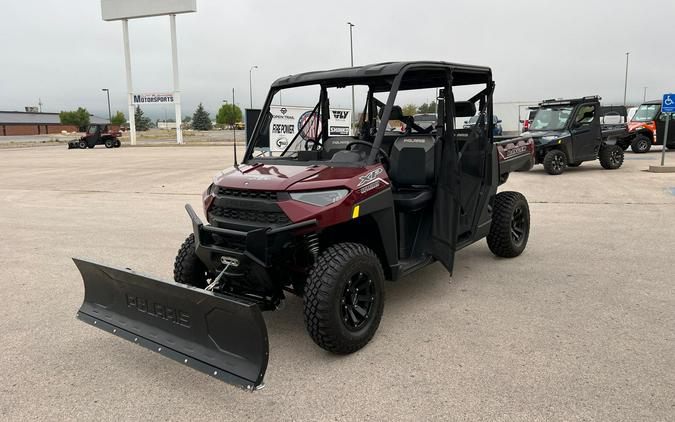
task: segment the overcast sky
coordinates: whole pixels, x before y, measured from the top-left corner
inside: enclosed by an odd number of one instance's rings
[[[349,35],[347,21],[354,22],[354,53],[356,65],[397,60],[441,60],[491,66],[496,83],[495,102],[522,101],[600,94],[606,104],[623,102],[625,52],[631,51],[627,99],[632,103],[642,101],[644,86],[648,86],[648,98],[656,98],[665,91],[675,91],[675,2],[671,0],[640,2],[633,0],[578,0],[556,1],[536,0],[448,1],[325,1],[197,0],[197,13],[177,16],[179,65],[185,115],[191,114],[200,101],[213,115],[224,98],[231,98],[231,88],[236,88],[238,104],[249,107],[248,80],[250,65],[260,66],[253,74],[254,105],[261,105],[270,82],[282,75],[349,65]],[[102,88],[110,88],[113,111],[127,109],[121,22],[102,22],[99,0],[2,0],[2,21],[0,25],[0,110],[18,110],[42,100],[44,111],[58,111],[82,106],[101,117],[108,113]],[[134,91],[139,92],[164,92],[172,90],[169,17],[130,20],[130,32]],[[163,106],[146,106],[146,113],[158,117],[163,114]]]

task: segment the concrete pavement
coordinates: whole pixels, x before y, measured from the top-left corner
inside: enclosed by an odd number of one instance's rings
[[[675,175],[645,172],[659,151],[639,156],[629,153],[621,170],[604,171],[597,162],[587,163],[560,176],[548,176],[539,165],[532,172],[512,174],[504,189],[522,191],[530,201],[532,220],[530,243],[522,257],[502,260],[491,255],[484,240],[458,253],[454,275],[450,278],[439,263],[388,286],[383,320],[373,341],[359,353],[339,358],[316,347],[304,329],[301,300],[292,297],[284,310],[265,314],[270,336],[270,357],[265,390],[250,394],[75,320],[83,293],[81,278],[69,257],[80,256],[169,278],[176,251],[191,228],[182,205],[187,202],[201,210],[200,194],[218,170],[231,163],[231,148],[221,147],[96,149],[70,152],[62,146],[0,151],[0,281],[3,300],[0,309],[0,419],[10,421],[41,420],[498,420],[510,421],[551,420],[673,421],[675,412]],[[675,161],[675,153],[669,152],[666,160]]]

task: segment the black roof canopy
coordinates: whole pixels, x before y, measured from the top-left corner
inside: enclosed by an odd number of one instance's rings
[[[272,85],[272,89],[280,89],[306,85],[320,84],[330,87],[337,87],[351,85],[367,85],[376,91],[388,91],[395,77],[402,72],[406,72],[399,89],[401,90],[429,88],[443,86],[445,72],[450,71],[453,75],[453,85],[466,85],[484,83],[491,81],[491,71],[490,67],[459,64],[437,61],[410,61],[406,62],[387,62],[356,67],[340,68],[331,70],[307,72],[279,78]]]

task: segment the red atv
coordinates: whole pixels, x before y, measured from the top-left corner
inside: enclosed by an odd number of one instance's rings
[[[97,145],[105,145],[106,148],[117,148],[121,146],[119,138],[121,136],[121,132],[117,131],[109,131],[109,125],[105,124],[90,124],[87,128],[85,135],[78,139],[72,140],[68,142],[68,149],[81,148],[79,149],[93,148]]]
[[[456,251],[487,237],[488,248],[497,256],[511,258],[523,253],[530,232],[530,214],[526,198],[518,192],[496,192],[510,172],[530,166],[534,150],[532,139],[494,143],[492,110],[494,85],[490,68],[437,62],[398,62],[301,74],[282,78],[273,84],[241,163],[222,171],[202,195],[206,225],[189,205],[185,206],[194,227],[177,254],[173,282],[162,281],[129,271],[75,259],[85,283],[85,300],[78,314],[80,319],[226,381],[254,390],[262,383],[268,360],[268,337],[261,311],[279,309],[288,294],[303,298],[305,324],[314,343],[336,354],[353,353],[368,344],[378,328],[385,304],[385,281],[400,279],[438,260],[451,273]],[[341,98],[353,84],[367,89],[357,137],[329,135],[338,123],[330,108],[331,98]],[[395,103],[399,92],[439,89],[436,124],[422,128]],[[312,87],[318,93],[317,103],[298,118],[285,108],[276,117],[269,111],[275,95],[282,90]],[[294,135],[275,154],[267,154],[271,129]],[[476,124],[468,129],[454,128],[456,117],[480,116]],[[389,120],[404,121],[406,133],[387,132]],[[456,96],[456,90],[473,94],[461,102]],[[274,117],[289,125],[271,124]]]

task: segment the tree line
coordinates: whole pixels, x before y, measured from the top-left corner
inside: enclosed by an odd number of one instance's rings
[[[213,124],[210,114],[204,107],[202,103],[200,103],[191,117],[187,116],[183,118],[182,126],[197,130],[212,130]],[[85,108],[79,106],[77,110],[69,111],[62,111],[58,114],[62,125],[71,125],[77,127],[79,131],[84,131],[89,124],[91,115]],[[243,115],[241,109],[237,105],[229,104],[224,104],[219,109],[215,116],[217,125],[233,125],[242,121]],[[140,106],[136,106],[134,114],[136,129],[140,131],[148,130],[153,124],[152,120],[146,116]],[[126,116],[122,111],[117,111],[111,117],[111,125],[124,126],[128,123]]]

